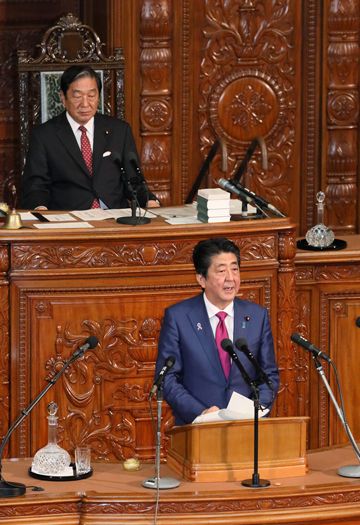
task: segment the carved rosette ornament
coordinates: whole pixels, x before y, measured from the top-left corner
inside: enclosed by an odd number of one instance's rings
[[[288,206],[287,197],[291,190],[292,158],[294,154],[295,73],[293,51],[293,19],[292,5],[289,0],[273,5],[265,0],[259,1],[250,0],[222,2],[206,0],[206,25],[203,32],[205,43],[201,65],[201,73],[199,114],[201,135],[200,142],[204,158],[216,137],[224,138],[227,144],[230,169],[233,173],[241,161],[251,141],[256,137],[264,137],[268,151],[269,161],[268,173],[264,173],[254,157],[248,168],[251,173],[251,189],[259,193],[286,213]],[[213,165],[214,178],[222,176],[218,167]]]

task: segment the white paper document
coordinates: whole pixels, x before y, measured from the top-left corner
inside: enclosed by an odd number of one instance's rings
[[[96,208],[98,209],[81,210],[71,211],[72,215],[82,220],[90,221],[94,221],[110,219],[115,219],[119,217],[132,217],[132,211],[130,208],[118,209],[106,209]],[[143,209],[137,209],[136,214],[137,218],[140,214],[141,217],[145,216],[149,218],[153,218],[156,216],[150,212]]]
[[[254,419],[254,404],[253,400],[249,399],[242,395],[234,391],[229,402],[227,408],[197,416],[192,423],[204,423],[228,420],[233,420]],[[259,410],[259,418],[265,416],[269,412],[268,408],[263,410]]]
[[[50,222],[46,223],[40,222],[38,224],[34,224],[33,226],[39,229],[79,229],[94,228],[94,226],[87,222],[83,222],[77,221],[75,222],[66,222],[60,223],[56,222],[52,223]]]

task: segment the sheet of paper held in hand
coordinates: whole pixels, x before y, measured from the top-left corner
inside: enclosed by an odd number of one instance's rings
[[[254,419],[254,404],[253,400],[247,398],[239,393],[233,392],[229,402],[227,408],[197,416],[192,423],[205,423],[228,420],[233,420]],[[265,416],[269,412],[269,408],[264,410],[259,410],[259,417]]]

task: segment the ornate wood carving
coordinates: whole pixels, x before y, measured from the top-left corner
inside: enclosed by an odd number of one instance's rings
[[[9,285],[7,277],[7,273],[9,268],[8,246],[0,246],[0,333],[0,405],[2,409],[0,412],[0,437],[5,434],[9,425],[9,408],[10,386],[9,370],[10,358],[9,336],[10,332],[9,301]]]
[[[360,5],[358,0],[340,0],[336,2],[328,2],[328,10],[327,15],[328,31],[327,62],[327,74],[328,78],[327,91],[327,128],[328,140],[326,156],[327,157],[326,186],[328,217],[328,223],[335,231],[354,233],[356,229],[358,209],[357,188],[358,157],[359,103],[359,37],[360,33],[359,22],[359,13]]]
[[[171,159],[173,116],[172,55],[171,46],[172,24],[172,0],[142,0],[140,26],[140,63],[142,80],[141,101],[141,108],[142,164],[146,177],[150,181],[152,187],[163,204],[170,204]]]
[[[201,150],[204,156],[217,136],[225,139],[228,146],[229,171],[234,172],[251,140],[258,136],[265,137],[268,152],[269,168],[266,172],[262,171],[258,159],[251,162],[250,169],[251,189],[264,196],[285,212],[289,212],[289,197],[293,180],[293,158],[295,151],[294,117],[297,105],[295,92],[296,74],[294,50],[294,23],[295,9],[292,2],[284,1],[274,9],[265,1],[229,2],[221,5],[214,0],[206,0],[205,5],[206,24],[203,30],[204,48],[201,64],[199,122]],[[214,171],[221,176],[215,165]]]

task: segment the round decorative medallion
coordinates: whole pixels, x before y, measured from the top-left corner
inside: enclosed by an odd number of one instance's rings
[[[210,97],[210,117],[218,136],[225,137],[229,143],[247,142],[258,136],[265,137],[276,125],[279,119],[279,115],[285,104],[280,87],[265,75],[258,71],[246,71],[241,72],[234,72],[219,83]]]

